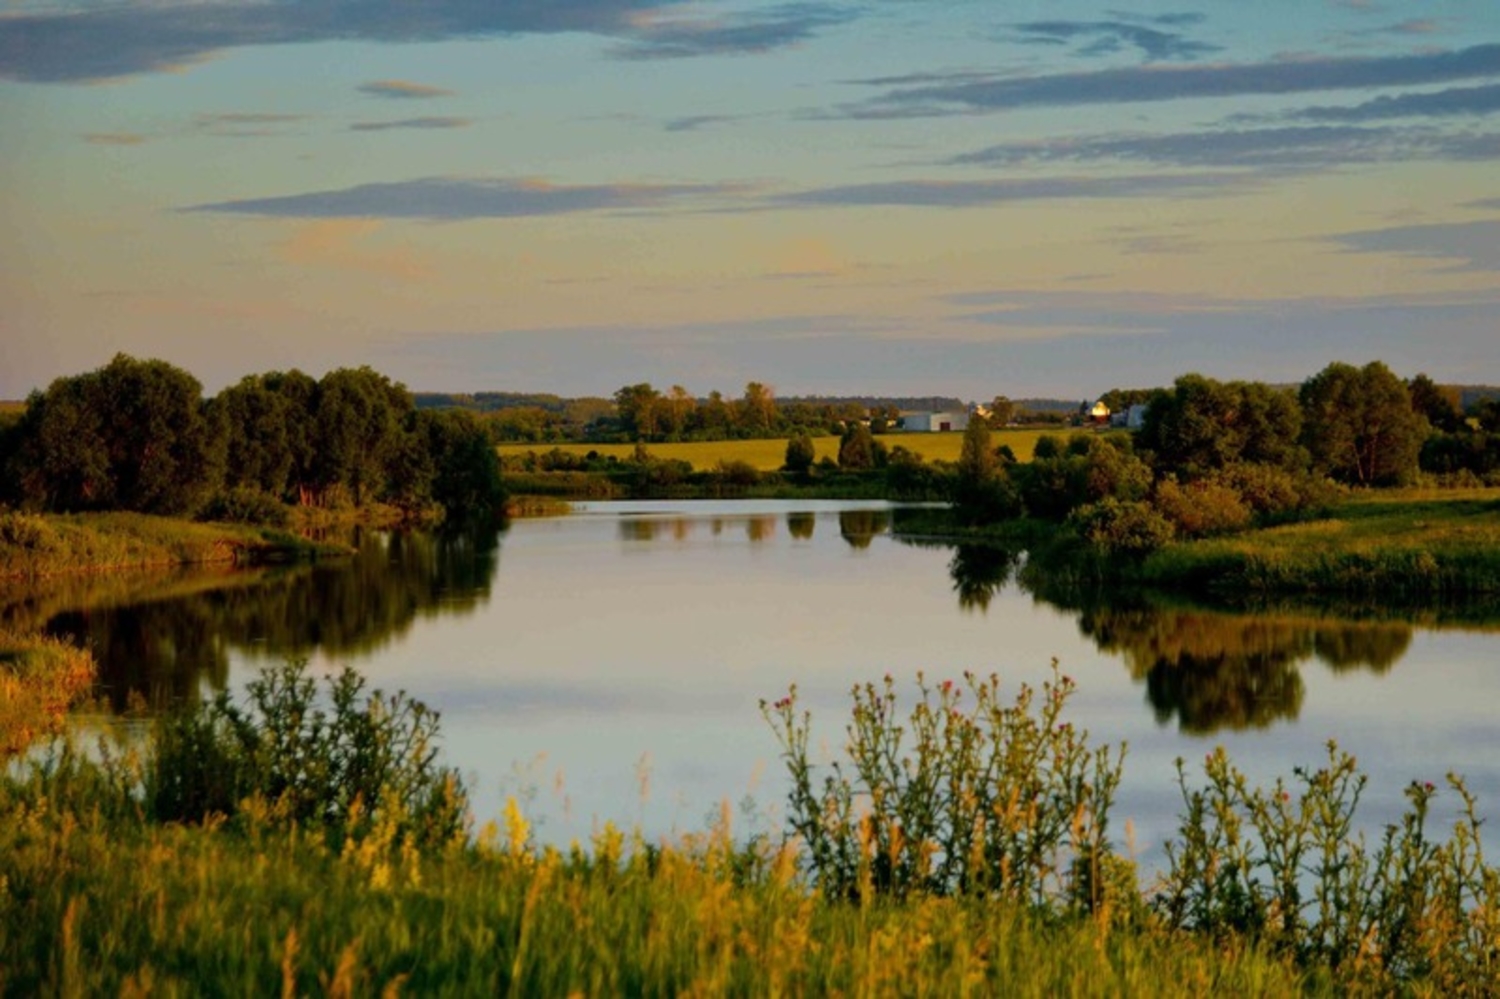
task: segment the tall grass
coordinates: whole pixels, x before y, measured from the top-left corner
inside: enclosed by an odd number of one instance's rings
[[[133,513],[42,515],[0,510],[0,577],[30,577],[70,572],[151,566],[258,561],[307,556],[318,550],[315,546],[278,530],[222,524],[205,524]]]
[[[1119,758],[1093,750],[1061,717],[1070,686],[1059,679],[1038,698],[1024,691],[1005,705],[992,679],[922,688],[909,720],[898,719],[892,685],[857,690],[847,749],[853,770],[820,770],[830,796],[793,792],[794,836],[736,840],[726,809],[708,831],[658,843],[607,825],[565,850],[538,846],[516,801],[475,836],[426,836],[402,806],[373,808],[359,827],[337,820],[428,755],[429,740],[418,737],[365,772],[360,794],[316,780],[361,741],[309,737],[361,716],[366,734],[411,732],[388,700],[330,697],[332,714],[319,720],[294,667],[269,676],[242,733],[221,705],[194,741],[140,746],[107,743],[86,754],[63,744],[0,779],[0,992],[29,995],[121,994],[904,995],[1080,995],[1493,994],[1500,982],[1500,877],[1480,852],[1475,804],[1455,777],[1463,815],[1446,840],[1427,828],[1434,786],[1413,785],[1408,813],[1372,848],[1353,829],[1362,776],[1333,749],[1326,767],[1253,789],[1219,752],[1208,757],[1201,788],[1180,771],[1185,811],[1162,878],[1142,895],[1130,866],[1101,834]],[[262,763],[240,801],[188,823],[168,821],[149,791],[162,765],[190,769],[249,739]],[[766,708],[792,769],[822,767],[807,757],[806,721],[792,698]],[[1001,833],[973,837],[959,862],[964,825]],[[828,853],[812,845],[820,835],[844,845]],[[854,863],[851,890],[839,849]]]
[[[21,633],[0,628],[0,765],[41,737],[62,732],[67,709],[86,694],[95,676],[94,662],[87,652],[60,640],[29,633]]]

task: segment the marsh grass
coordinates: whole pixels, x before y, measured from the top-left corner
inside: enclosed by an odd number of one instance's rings
[[[207,524],[133,513],[42,515],[0,510],[0,577],[32,577],[62,573],[187,564],[251,562],[304,557],[333,550],[314,545],[279,530],[222,524]]]
[[[65,723],[67,709],[87,694],[96,674],[93,660],[87,652],[61,640],[35,634],[10,631],[0,628],[0,764],[24,750],[39,738],[61,732]]]

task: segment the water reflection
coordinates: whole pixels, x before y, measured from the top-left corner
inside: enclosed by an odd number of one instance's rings
[[[813,537],[817,518],[815,513],[805,512],[787,512],[786,521],[789,533],[792,538],[800,540],[809,540]]]
[[[1410,648],[1416,619],[1436,626],[1435,613],[1413,612],[1411,621],[1369,617],[1369,608],[1350,605],[1341,615],[1337,607],[1257,609],[1253,612],[1192,605],[1139,594],[1109,594],[1052,579],[1036,565],[1021,572],[1022,554],[987,545],[955,545],[949,569],[961,609],[982,611],[1012,579],[1039,601],[1077,614],[1079,631],[1102,651],[1122,658],[1133,679],[1145,685],[1147,699],[1160,725],[1175,722],[1181,731],[1192,734],[1261,728],[1298,718],[1305,691],[1300,667],[1315,661],[1336,672],[1366,670],[1381,674],[1390,670]],[[1473,622],[1477,610],[1460,608],[1453,612],[1458,622]]]
[[[156,708],[193,697],[203,689],[222,690],[228,681],[229,651],[272,657],[303,657],[315,651],[341,656],[368,654],[406,632],[417,618],[470,613],[487,602],[498,559],[499,533],[483,529],[443,534],[361,532],[352,539],[356,554],[350,559],[250,574],[254,585],[246,585],[238,573],[210,576],[221,583],[190,594],[142,592],[132,599],[96,600],[72,593],[73,609],[47,614],[44,629],[92,649],[99,664],[101,693],[119,710],[137,696]]]
[[[890,529],[891,515],[889,510],[881,509],[852,509],[839,511],[840,534],[851,547],[858,550],[867,549],[875,536],[886,533]]]

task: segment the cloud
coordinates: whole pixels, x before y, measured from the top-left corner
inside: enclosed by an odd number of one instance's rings
[[[1328,122],[1363,122],[1411,117],[1443,117],[1465,115],[1482,115],[1500,111],[1500,83],[1473,87],[1451,88],[1439,91],[1384,95],[1354,106],[1318,106],[1301,109],[1284,116],[1293,119]]]
[[[426,84],[394,79],[384,79],[365,83],[358,86],[357,90],[368,95],[383,98],[403,100],[422,99],[431,99],[454,95],[453,91]]]
[[[558,215],[589,212],[657,209],[678,201],[695,201],[734,190],[727,185],[635,185],[629,184],[561,186],[533,179],[433,178],[366,184],[348,188],[266,198],[237,200],[189,206],[182,211],[243,214],[271,217],[313,219],[418,219],[440,221]]]
[[[708,126],[731,123],[740,119],[744,116],[726,115],[712,115],[704,114],[670,119],[662,125],[666,131],[675,132],[695,131]]]
[[[1086,21],[1042,20],[1019,23],[1012,26],[1023,43],[1061,45],[1076,42],[1086,42],[1077,54],[1087,56],[1114,54],[1129,46],[1138,50],[1147,61],[1191,60],[1221,51],[1221,46],[1191,40],[1180,32],[1166,31],[1149,25],[1174,26],[1198,23],[1199,16],[1166,15],[1162,18],[1148,19],[1148,23],[1119,20]]]
[[[358,122],[350,125],[350,129],[356,131],[382,131],[396,129],[448,129],[468,127],[472,123],[471,119],[458,117],[428,116],[386,121]]]
[[[1391,56],[1286,58],[1256,63],[1173,66],[1154,65],[1083,72],[1012,77],[957,75],[952,79],[901,85],[867,102],[843,108],[844,117],[875,118],[1006,111],[1026,108],[1152,102],[1427,84],[1500,75],[1500,44],[1486,44],[1455,50]]]
[[[758,53],[801,42],[811,37],[821,28],[844,23],[855,16],[851,9],[824,3],[797,3],[766,8],[753,14],[727,18],[674,18],[654,13],[636,18],[634,36],[613,49],[616,58],[634,60],[674,59],[707,55]]]
[[[1480,220],[1467,222],[1403,226],[1338,234],[1327,238],[1352,252],[1393,254],[1401,256],[1453,262],[1447,270],[1467,272],[1485,272],[1500,273],[1500,220]],[[1500,198],[1493,205],[1500,208]]]
[[[176,70],[234,48],[340,41],[407,43],[538,34],[588,33],[620,39],[615,56],[631,59],[673,58],[708,54],[760,52],[805,40],[821,28],[851,19],[854,10],[825,3],[792,3],[729,19],[673,18],[666,13],[684,0],[299,0],[292,2],[228,0],[199,3],[173,0],[151,5],[112,4],[78,9],[54,9],[0,15],[0,77],[33,82],[83,82]],[[363,93],[397,99],[445,96],[440,89],[393,79],[362,84]]]
[[[146,136],[139,133],[121,132],[111,133],[86,133],[83,137],[86,142],[97,145],[120,146],[131,146],[140,145],[148,141]]]
[[[634,14],[659,8],[673,0],[313,0],[267,3],[250,0],[205,3],[173,2],[150,5],[121,4],[0,16],[0,77],[35,82],[78,82],[173,70],[231,48],[331,41],[422,42],[540,33],[587,32],[616,35],[631,33]]]
[[[1428,129],[1365,128],[1352,126],[1289,127],[1141,135],[1111,135],[998,145],[952,158],[953,164],[1007,166],[1055,162],[1138,161],[1181,166],[1296,169],[1321,168],[1344,164],[1406,161],[1419,159],[1486,160],[1500,152],[1500,134],[1470,134],[1450,135]]]
[[[306,120],[307,116],[297,114],[250,112],[231,112],[227,113],[206,113],[195,115],[191,125],[197,131],[217,136],[238,138],[267,136],[284,133],[283,126]]]
[[[806,207],[899,206],[910,207],[961,208],[1043,200],[1094,199],[1182,196],[1201,196],[1248,182],[1244,173],[1206,173],[1077,177],[1017,178],[969,181],[913,180],[817,188],[773,197],[766,203],[776,207]]]
[[[291,237],[279,246],[278,253],[285,262],[306,267],[326,267],[370,273],[381,277],[412,281],[424,279],[431,276],[433,270],[405,250],[373,251],[362,246],[382,228],[379,221],[360,219],[326,219],[300,225]]]

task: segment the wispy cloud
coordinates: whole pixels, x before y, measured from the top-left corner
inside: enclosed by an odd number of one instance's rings
[[[1083,177],[1015,178],[969,181],[912,180],[817,188],[775,196],[765,202],[772,207],[811,207],[896,206],[935,208],[961,208],[1043,200],[1104,199],[1150,197],[1199,197],[1251,182],[1244,173],[1202,172],[1197,173]]]
[[[1200,23],[1202,15],[1186,14],[1136,20],[1117,19],[1089,21],[1057,20],[1039,20],[1019,23],[1012,26],[1020,41],[1030,44],[1058,45],[1077,44],[1077,55],[1088,57],[1114,54],[1129,48],[1137,49],[1146,61],[1192,60],[1221,51],[1221,46],[1192,40],[1180,31],[1169,31],[1162,28]]]
[[[410,42],[541,33],[588,32],[619,36],[632,33],[634,14],[662,7],[673,0],[377,0],[301,0],[285,4],[230,0],[210,3],[172,2],[148,5],[115,4],[12,14],[0,17],[0,77],[40,82],[99,80],[176,69],[230,48],[333,41]]]
[[[359,122],[350,125],[350,129],[356,131],[380,131],[402,129],[450,129],[467,127],[473,123],[471,119],[459,117],[435,116],[427,116],[396,120]]]
[[[1482,115],[1500,111],[1500,83],[1473,87],[1451,88],[1433,92],[1420,92],[1381,96],[1353,106],[1314,106],[1292,112],[1285,116],[1294,119],[1328,122],[1363,122],[1413,117],[1427,118],[1466,115]]]
[[[910,84],[886,80],[866,81],[879,85],[895,84],[894,89],[869,101],[840,109],[844,117],[871,118],[993,112],[1026,108],[1131,103],[1281,94],[1428,84],[1500,76],[1500,44],[1484,44],[1463,49],[1410,55],[1288,58],[1255,63],[1178,66],[1151,65],[1084,72],[1011,77],[975,77],[973,73],[959,74],[948,80],[921,79]]]
[[[307,116],[298,114],[263,112],[227,112],[223,113],[204,113],[193,116],[192,127],[196,131],[217,136],[239,138],[265,136],[284,133],[285,127],[306,120]]]
[[[855,17],[854,8],[826,3],[792,3],[728,19],[669,16],[684,0],[302,0],[286,3],[230,0],[167,3],[30,10],[0,16],[0,77],[37,82],[91,81],[179,69],[233,48],[339,41],[399,43],[580,32],[618,39],[615,56],[633,59],[671,58],[711,54],[760,52],[805,40],[819,29]],[[440,89],[398,80],[379,80],[359,88],[379,97],[408,98],[444,96]]]
[[[695,131],[710,126],[731,123],[740,119],[744,116],[726,115],[710,115],[706,114],[687,116],[671,119],[664,123],[663,128],[670,132],[680,132]]]
[[[1449,270],[1500,273],[1500,219],[1464,222],[1403,226],[1338,234],[1327,239],[1353,252],[1388,254],[1450,262]],[[1500,207],[1500,199],[1496,199],[1495,207]]]
[[[144,134],[129,132],[111,132],[109,133],[86,133],[83,137],[86,142],[97,145],[116,146],[134,146],[143,144],[148,140]]]
[[[453,95],[453,91],[431,85],[396,79],[384,79],[365,83],[358,86],[356,90],[371,96],[390,99],[409,100],[433,99]]]
[[[612,53],[619,58],[635,60],[669,59],[721,54],[738,54],[762,52],[801,42],[813,36],[819,29],[850,21],[855,15],[853,8],[826,3],[794,3],[760,9],[751,14],[722,18],[678,17],[658,12],[636,17],[633,36],[615,48]]]
[[[1225,130],[1147,135],[1106,135],[998,145],[952,158],[954,164],[1008,166],[1067,161],[1084,162],[1107,160],[1201,167],[1304,169],[1350,164],[1434,159],[1471,161],[1490,159],[1500,150],[1500,133],[1453,135],[1429,129],[1372,128],[1351,126],[1301,126],[1295,127]]]
[[[371,219],[415,219],[441,221],[559,215],[577,213],[660,209],[679,202],[693,203],[734,190],[726,185],[639,185],[625,184],[562,186],[532,179],[433,178],[366,184],[348,188],[255,199],[245,199],[189,206],[182,211],[228,213],[287,218],[318,219],[358,218]]]

